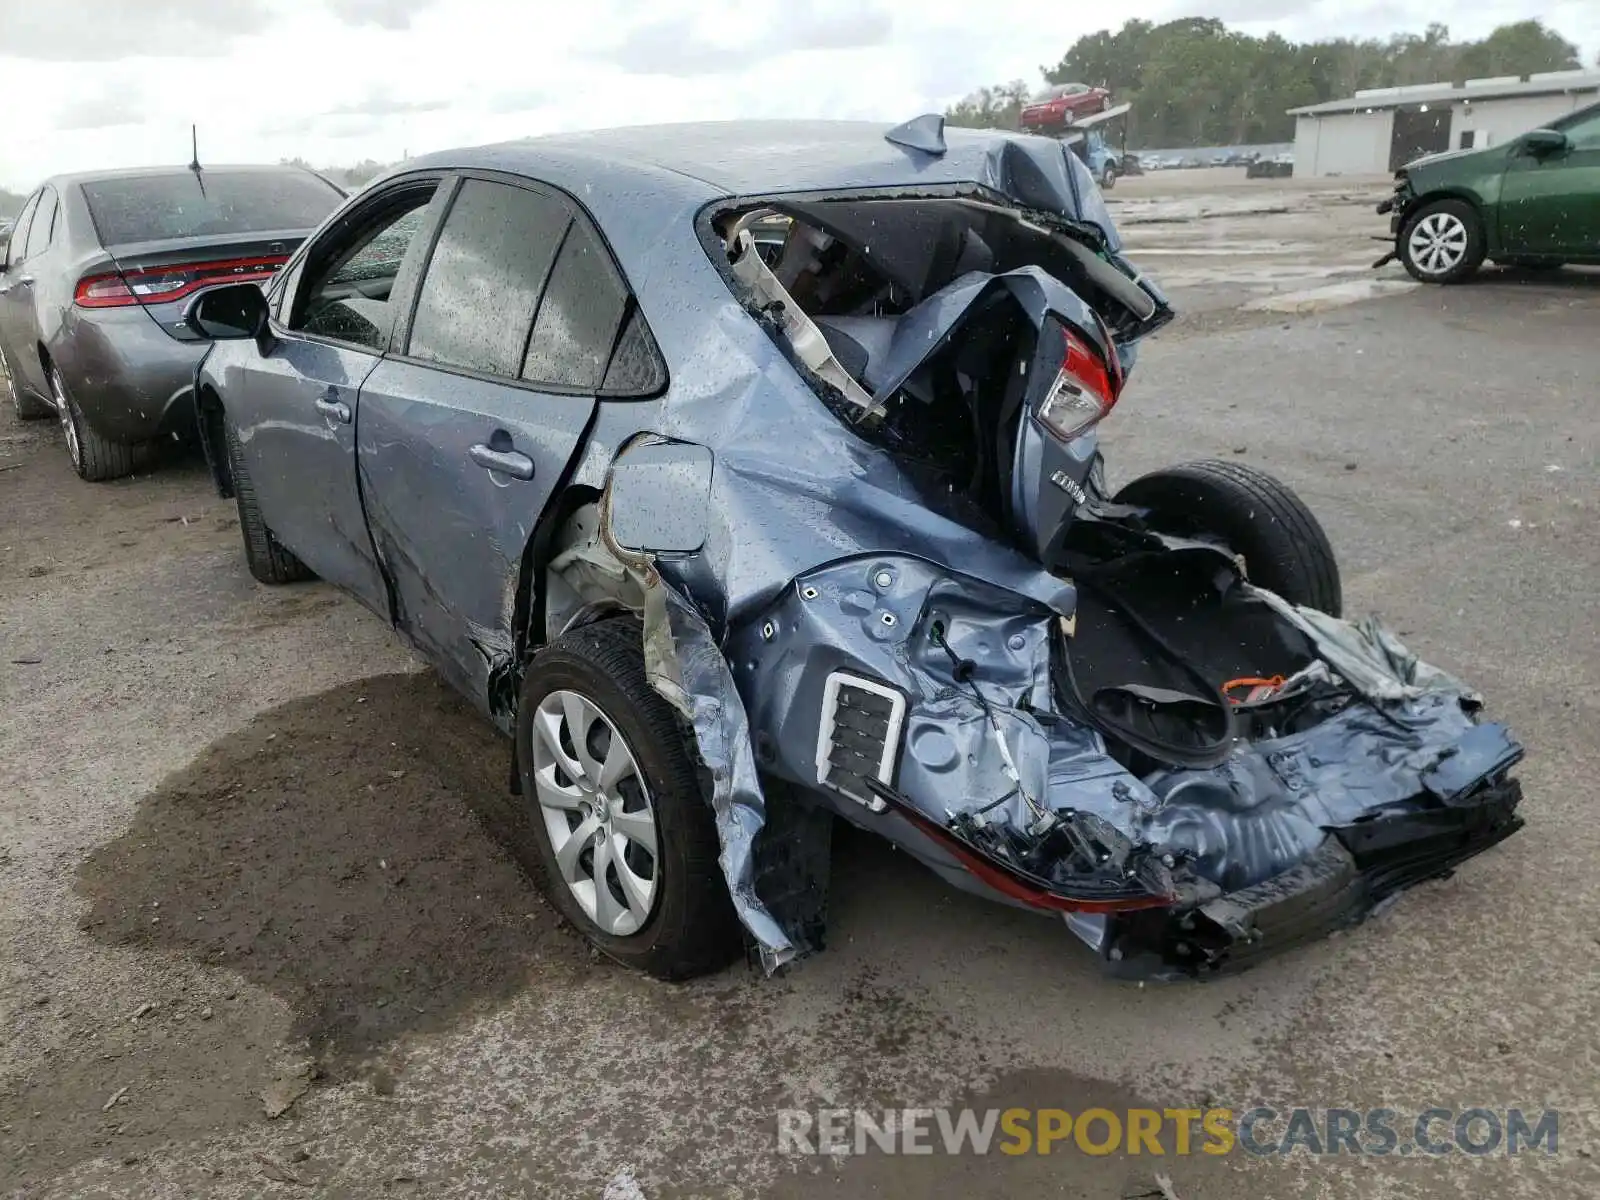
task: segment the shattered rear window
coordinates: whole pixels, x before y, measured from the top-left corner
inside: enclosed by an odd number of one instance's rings
[[[315,228],[344,199],[341,193],[325,180],[304,171],[201,171],[109,179],[80,185],[103,246],[213,235],[228,235]]]

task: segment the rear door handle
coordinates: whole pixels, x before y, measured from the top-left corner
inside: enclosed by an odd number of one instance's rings
[[[337,400],[337,392],[330,388],[326,394],[315,401],[315,406],[319,412],[340,422],[347,424],[351,422],[351,411],[347,405]]]
[[[535,465],[532,459],[525,454],[514,451],[499,451],[481,443],[470,446],[468,453],[472,461],[483,468],[522,480],[530,480],[534,477]]]

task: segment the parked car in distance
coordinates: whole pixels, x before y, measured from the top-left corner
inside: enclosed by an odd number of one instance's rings
[[[1600,264],[1600,103],[1572,113],[1499,146],[1427,155],[1403,166],[1395,174],[1394,193],[1378,205],[1378,213],[1388,213],[1395,247],[1377,266],[1397,256],[1413,278],[1429,283],[1456,283],[1475,273],[1484,261],[1536,269],[1555,269],[1566,263]]]
[[[1020,112],[1020,123],[1023,129],[1036,132],[1052,132],[1071,124],[1075,119],[1104,111],[1112,106],[1111,94],[1108,89],[1077,83],[1064,83],[1051,86],[1038,93]]]
[[[236,497],[247,564],[267,584],[320,576],[370,607],[508,736],[529,834],[526,859],[558,910],[608,956],[670,979],[716,969],[750,945],[770,969],[821,941],[832,821],[840,818],[893,842],[953,884],[1049,917],[1089,945],[1108,970],[1140,977],[1205,976],[1362,919],[1398,890],[1448,871],[1517,830],[1519,747],[1502,726],[1474,721],[1477,698],[1372,630],[1342,620],[1338,563],[1317,520],[1287,486],[1235,460],[1174,466],[1109,491],[1097,438],[1145,338],[1174,316],[1159,288],[1128,261],[1100,192],[1060,142],[987,130],[951,130],[933,115],[890,129],[864,122],[738,122],[600,131],[430,154],[375,181],[308,240],[269,288],[218,286],[194,299],[187,319],[216,343],[196,374],[197,410],[220,488]]]
[[[184,323],[184,307],[197,290],[220,281],[268,280],[316,225],[344,200],[344,192],[315,173],[293,166],[150,168],[56,176],[44,183],[25,201],[0,267],[0,358],[7,372],[11,401],[21,419],[57,417],[74,469],[85,480],[104,481],[133,471],[142,446],[160,436],[193,431],[192,381],[195,368],[209,344]]]
[[[1294,168],[1294,156],[1292,152],[1283,152],[1275,155],[1258,157],[1247,164],[1246,178],[1283,178],[1292,177]]]
[[[1122,154],[1108,142],[1099,128],[1091,128],[1070,133],[1063,139],[1072,151],[1087,167],[1103,191],[1111,191],[1120,175],[1138,173],[1126,170]]]

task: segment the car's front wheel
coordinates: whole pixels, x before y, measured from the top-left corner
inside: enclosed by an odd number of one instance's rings
[[[1102,191],[1108,191],[1114,188],[1117,177],[1117,173],[1114,164],[1106,163],[1102,169],[1099,183]]]
[[[237,508],[247,564],[253,577],[263,584],[275,585],[314,579],[313,572],[279,541],[267,524],[259,506],[237,433],[231,421],[224,414],[222,425],[230,475]]]
[[[67,388],[58,368],[52,363],[48,368],[48,376],[56,413],[73,467],[81,479],[92,482],[109,481],[127,476],[135,470],[140,460],[142,447],[114,442],[100,435],[88,424]]]
[[[713,817],[686,734],[671,706],[650,686],[646,675],[640,624],[632,618],[614,618],[568,633],[539,652],[528,665],[519,702],[517,752],[523,794],[533,805],[535,873],[550,902],[604,954],[663,979],[684,979],[719,969],[739,954],[743,940],[718,860],[719,844]]]
[[[1415,279],[1425,283],[1448,284],[1463,280],[1477,271],[1485,258],[1486,246],[1483,224],[1475,208],[1467,202],[1459,199],[1444,199],[1421,205],[1407,220],[1399,236],[1398,251],[1402,264]]]
[[[1271,475],[1239,463],[1223,461],[1198,461],[1153,472],[1129,483],[1115,496],[1116,502],[1149,509],[1151,523],[1162,531],[1182,536],[1215,538],[1243,558],[1249,580],[1293,603],[1338,616],[1342,609],[1342,587],[1336,559],[1326,534],[1312,512],[1292,489]]]

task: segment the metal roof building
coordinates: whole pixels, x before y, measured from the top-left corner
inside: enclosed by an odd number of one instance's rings
[[[1420,155],[1444,150],[1493,146],[1600,99],[1600,70],[1577,70],[1530,75],[1469,80],[1462,84],[1438,83],[1358,91],[1352,97],[1287,110],[1296,117],[1295,174],[1299,176],[1371,175],[1388,173]]]

